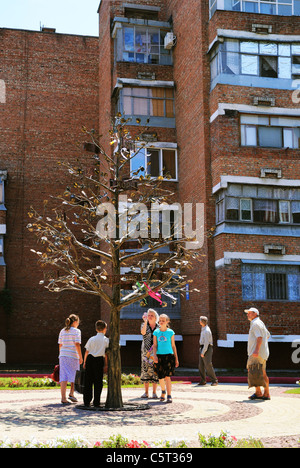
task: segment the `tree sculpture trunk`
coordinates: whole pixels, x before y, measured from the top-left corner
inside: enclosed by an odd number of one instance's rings
[[[119,408],[123,407],[122,395],[121,388],[121,364],[120,341],[120,311],[115,307],[111,309],[110,318],[110,333],[109,338],[110,342],[109,351],[108,379],[108,391],[106,403],[106,408]]]
[[[121,288],[120,284],[116,284],[113,286],[112,297],[113,307],[111,307],[110,316],[109,337],[110,343],[109,347],[108,378],[108,391],[106,403],[106,408],[119,408],[123,407],[121,384],[121,364],[120,341],[120,306]],[[113,273],[118,278],[120,275],[120,269],[119,252],[117,251],[114,256],[113,263]]]

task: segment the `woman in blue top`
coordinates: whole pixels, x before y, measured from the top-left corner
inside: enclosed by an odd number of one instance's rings
[[[179,364],[175,342],[175,332],[169,328],[170,319],[165,313],[159,316],[159,324],[160,328],[155,330],[153,334],[153,341],[154,367],[156,373],[157,373],[162,391],[160,401],[165,401],[166,389],[167,387],[167,403],[172,403],[171,390],[171,378],[174,374],[174,368],[179,366]]]

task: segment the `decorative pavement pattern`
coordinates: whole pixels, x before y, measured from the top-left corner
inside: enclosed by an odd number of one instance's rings
[[[266,447],[300,447],[300,396],[286,394],[287,387],[271,387],[271,401],[251,401],[247,399],[252,392],[243,384],[221,384],[217,387],[177,384],[173,384],[173,404],[168,404],[150,399],[145,401],[140,398],[143,388],[123,389],[123,401],[132,404],[147,404],[149,408],[135,411],[87,411],[80,408],[82,396],[77,394],[78,404],[63,406],[60,402],[60,390],[8,391],[0,391],[0,440],[7,438],[13,441],[36,439],[42,441],[79,435],[91,443],[107,439],[112,435],[121,434],[127,438],[140,441],[155,442],[167,440],[184,440],[193,446],[197,445],[198,433],[205,435],[214,434],[219,435],[222,430],[228,432],[239,439],[251,437],[262,440]],[[104,389],[101,401],[105,401],[106,392]]]

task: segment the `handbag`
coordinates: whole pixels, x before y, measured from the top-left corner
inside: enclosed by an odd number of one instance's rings
[[[85,381],[85,369],[81,368],[80,370],[76,371],[75,380],[75,388],[76,392],[82,394],[84,393]]]
[[[53,373],[50,376],[50,377],[53,381],[58,383],[59,381],[59,365],[55,365]]]
[[[250,362],[248,366],[248,388],[255,387],[260,387],[258,386],[266,387],[266,384],[264,379],[263,370],[263,364],[257,358],[253,358]]]

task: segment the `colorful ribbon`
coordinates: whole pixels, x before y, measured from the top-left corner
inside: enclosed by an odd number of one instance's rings
[[[159,293],[153,292],[149,286],[145,283],[143,283],[147,289],[148,291],[148,295],[160,303],[161,306],[162,304],[161,295]]]

